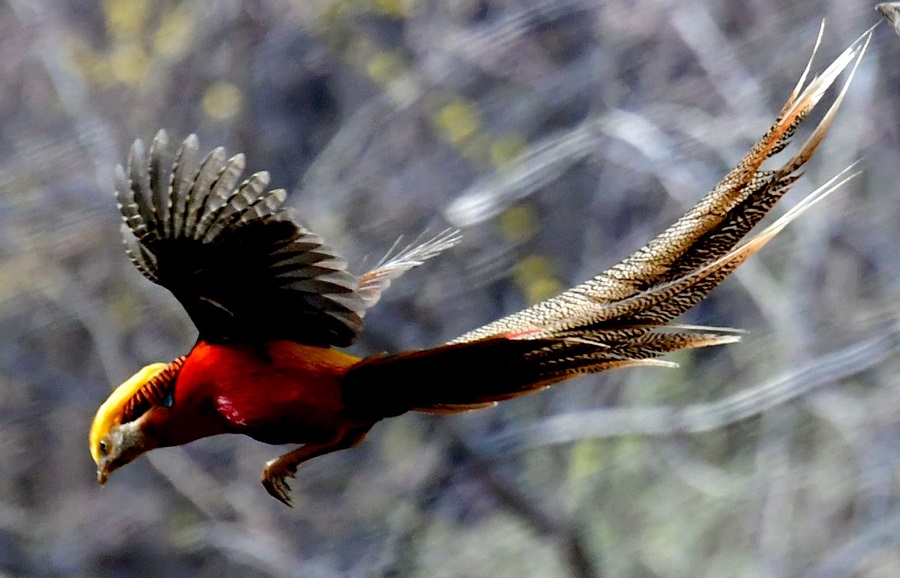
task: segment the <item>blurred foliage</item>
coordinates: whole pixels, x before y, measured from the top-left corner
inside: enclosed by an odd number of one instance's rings
[[[308,463],[294,481],[296,509],[287,511],[257,484],[264,461],[281,452],[244,438],[222,437],[149,454],[98,488],[85,441],[90,419],[111,388],[147,362],[171,359],[190,348],[195,332],[172,296],[144,281],[123,256],[111,174],[132,140],[166,127],[174,140],[196,131],[206,151],[220,144],[247,153],[250,170],[270,170],[275,185],[287,187],[299,217],[346,254],[356,272],[382,255],[397,237],[458,223],[466,226],[464,244],[398,283],[369,318],[357,355],[434,345],[584,279],[640,246],[712,187],[768,125],[803,69],[822,19],[827,27],[818,63],[827,63],[877,18],[867,3],[583,0],[214,0],[206,2],[132,0],[0,1],[0,569],[0,576],[326,576],[543,577],[896,576],[900,561],[900,402],[896,300],[900,271],[899,162],[900,41],[886,25],[879,29],[830,135],[787,205],[858,158],[863,174],[791,228],[685,320],[748,329],[742,344],[675,357],[679,370],[649,369],[604,373],[489,409],[453,417],[409,415],[379,425],[360,448]]]

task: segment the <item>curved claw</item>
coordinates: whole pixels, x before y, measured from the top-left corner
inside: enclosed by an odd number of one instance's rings
[[[270,495],[284,504],[289,507],[293,507],[293,503],[290,495],[291,490],[290,486],[287,482],[287,478],[293,478],[295,473],[286,468],[277,459],[268,462],[263,473],[262,483]]]
[[[334,441],[318,444],[307,444],[293,451],[273,459],[266,463],[262,478],[262,483],[270,495],[289,507],[294,507],[290,495],[291,489],[286,480],[294,477],[299,465],[307,460],[336,451],[353,447],[362,441],[371,425],[364,425],[351,430],[342,432],[339,438]]]

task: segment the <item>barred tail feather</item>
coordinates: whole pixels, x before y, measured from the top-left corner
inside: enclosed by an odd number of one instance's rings
[[[871,37],[871,30],[856,41],[804,87],[810,68],[809,64],[772,126],[730,173],[710,192],[671,226],[641,249],[601,274],[555,297],[464,334],[450,343],[459,343],[497,335],[531,331],[549,326],[569,323],[572,319],[594,312],[680,279],[727,255],[763,218],[801,176],[798,171],[812,156],[824,137],[839,107]],[[776,169],[763,170],[763,163],[786,146],[797,128],[821,100],[827,90],[848,66],[851,71],[840,92],[811,135],[792,157]]]
[[[394,355],[367,358],[350,368],[343,379],[344,394],[348,407],[354,408],[362,417],[381,418],[413,411],[443,413],[466,411],[530,393],[575,376],[617,368],[643,366],[676,367],[674,363],[658,359],[658,356],[677,350],[732,343],[740,339],[734,330],[691,326],[643,327],[636,326],[585,332],[577,337],[543,338],[529,339],[498,337],[426,350],[406,352]]]
[[[746,242],[739,244],[799,178],[798,172],[818,148],[839,106],[871,36],[870,30],[806,86],[809,64],[772,127],[725,179],[677,222],[641,250],[600,275],[557,296],[468,333],[440,348],[365,359],[348,370],[344,382],[348,406],[377,419],[410,411],[445,412],[463,411],[532,392],[577,375],[639,365],[671,367],[675,364],[658,358],[673,351],[733,343],[740,338],[735,330],[669,324],[708,295],[710,291],[793,221],[853,177],[848,167]],[[761,170],[762,162],[782,149],[839,74],[854,62],[848,79],[812,134],[793,156],[775,170]]]

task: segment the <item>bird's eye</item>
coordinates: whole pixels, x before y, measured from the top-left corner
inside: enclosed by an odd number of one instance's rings
[[[108,445],[106,441],[107,440],[101,440],[99,445],[101,453],[105,456],[108,452]]]

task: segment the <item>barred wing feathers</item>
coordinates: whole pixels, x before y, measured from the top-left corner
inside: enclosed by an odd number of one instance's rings
[[[346,263],[314,234],[297,224],[283,206],[286,196],[284,189],[266,190],[270,176],[262,171],[237,184],[246,163],[242,153],[227,159],[223,148],[216,148],[198,165],[198,140],[193,134],[187,138],[176,153],[171,169],[167,157],[168,137],[163,130],[154,137],[148,156],[140,139],[132,146],[126,170],[118,166],[116,196],[124,221],[123,233],[129,258],[146,277],[171,291],[183,305],[205,341],[255,341],[287,339],[310,345],[349,346],[363,326],[364,299],[358,294],[357,278],[346,271]]]

